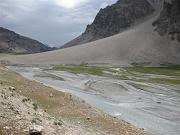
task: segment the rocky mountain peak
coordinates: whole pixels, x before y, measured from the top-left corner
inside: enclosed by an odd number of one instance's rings
[[[178,0],[165,0],[163,6],[163,10],[162,10],[160,15],[159,17],[153,24],[155,27],[155,31],[157,31],[161,36],[168,35],[169,35],[169,36],[172,40],[176,40],[176,38],[179,42],[180,40],[180,1]]]
[[[155,10],[151,3],[146,0],[119,0],[114,4],[112,5],[100,10],[98,14],[96,16],[92,24],[88,25],[85,31],[82,35],[68,43],[63,47],[67,47],[85,43],[93,41],[107,37],[114,35],[123,31],[133,25],[136,21],[153,13],[154,9]]]

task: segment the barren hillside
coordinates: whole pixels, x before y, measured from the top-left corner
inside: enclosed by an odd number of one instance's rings
[[[14,32],[4,28],[0,27],[0,53],[7,53],[22,54],[26,54],[42,52],[53,50],[54,48],[49,47],[43,44],[38,41],[31,39],[27,37],[22,36]]]

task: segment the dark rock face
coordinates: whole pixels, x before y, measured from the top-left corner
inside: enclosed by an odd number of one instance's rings
[[[114,4],[103,9],[101,9],[95,18],[94,22],[90,25],[88,25],[85,31],[82,35],[68,43],[63,47],[68,47],[93,41],[107,37],[114,35],[128,28],[138,19],[142,18],[151,14],[152,12],[153,14],[154,9],[150,3],[146,0],[119,0]]]
[[[172,40],[178,40],[180,43],[180,0],[166,0],[164,1],[163,10],[161,12],[160,17],[152,24],[156,27],[155,30],[156,31],[162,36],[166,35],[167,34],[169,35]]]
[[[17,34],[14,32],[4,28],[0,27],[0,53],[13,53],[17,54],[32,53],[37,53],[47,51],[53,50],[55,48],[51,48],[35,40],[26,37],[20,36],[22,35]]]

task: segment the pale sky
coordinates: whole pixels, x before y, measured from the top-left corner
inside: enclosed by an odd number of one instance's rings
[[[0,0],[0,27],[7,28],[25,36],[33,38],[45,44],[53,46],[60,46],[81,34],[85,30],[86,26],[92,22],[98,11],[102,8],[106,7],[107,5],[115,3],[118,0]]]

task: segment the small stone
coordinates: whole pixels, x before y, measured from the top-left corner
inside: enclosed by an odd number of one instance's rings
[[[7,104],[1,101],[2,106],[3,105],[5,105]]]
[[[49,96],[50,97],[51,97],[52,99],[53,95],[51,92]]]
[[[43,111],[39,111],[38,114],[41,116],[43,116],[44,112]]]
[[[27,133],[30,131],[27,129],[25,129],[24,132]]]
[[[6,126],[2,128],[5,130],[10,130],[10,127]]]
[[[90,117],[85,118],[89,121],[90,119]]]
[[[14,97],[14,95],[15,94],[11,93],[11,97]]]
[[[142,131],[146,130],[144,128],[140,128],[141,132]]]
[[[9,90],[14,91],[15,91],[15,88],[11,86],[10,85]]]
[[[13,106],[10,106],[9,109],[13,111],[14,111],[14,110]]]
[[[19,110],[14,110],[15,112],[15,114],[21,115],[20,114]]]
[[[42,133],[44,129],[42,126],[38,125],[33,125],[29,127],[29,134],[32,135],[42,135]]]

